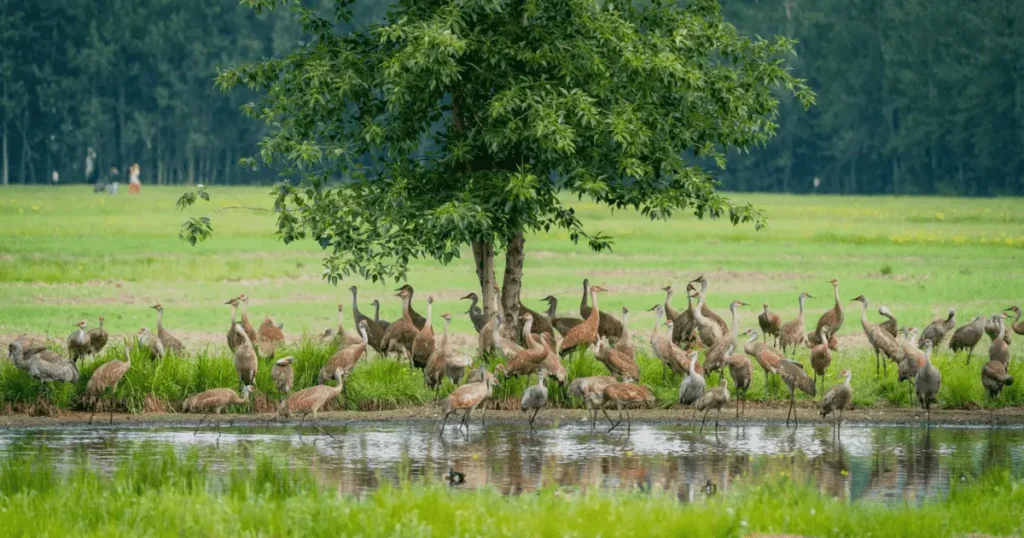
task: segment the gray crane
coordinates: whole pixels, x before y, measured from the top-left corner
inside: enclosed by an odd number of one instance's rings
[[[931,356],[934,343],[929,339],[925,339],[923,343],[925,352],[925,362],[919,369],[915,379],[915,388],[919,404],[926,410],[928,423],[930,426],[930,408],[932,403],[939,391],[941,386],[941,373],[934,365],[931,361]]]
[[[532,410],[533,414],[529,418],[529,427],[531,434],[536,431],[534,425],[536,417],[540,410],[547,406],[548,402],[548,390],[545,383],[548,372],[542,367],[538,373],[538,379],[537,384],[529,386],[524,392],[521,402],[521,411],[527,413]]]

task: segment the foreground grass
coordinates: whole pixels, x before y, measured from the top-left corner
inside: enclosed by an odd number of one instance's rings
[[[667,492],[574,494],[553,488],[515,497],[504,497],[492,489],[459,491],[437,484],[404,482],[395,488],[387,485],[363,498],[345,497],[319,484],[309,472],[291,465],[282,457],[237,462],[229,471],[210,469],[195,451],[177,457],[172,451],[141,450],[128,455],[113,473],[99,474],[84,461],[67,473],[59,475],[46,457],[8,459],[0,468],[0,504],[5,536],[623,536],[743,536],[757,532],[823,536],[918,536],[931,538],[969,534],[1018,535],[1024,530],[1024,514],[1011,508],[1024,502],[1024,487],[1003,471],[987,475],[967,486],[951,482],[949,497],[934,503],[888,507],[871,503],[844,504],[817,492],[811,485],[780,476],[767,477],[702,502],[683,505]]]
[[[232,356],[225,352],[205,351],[186,357],[169,355],[161,361],[152,361],[143,349],[133,355],[132,367],[113,395],[115,410],[134,413],[177,409],[184,398],[211,388],[226,387],[237,388],[239,384]],[[326,408],[371,411],[432,404],[436,396],[424,383],[421,371],[393,358],[380,359],[371,351],[370,356],[362,359],[348,379],[348,401],[331,402]],[[841,370],[853,371],[854,407],[909,407],[917,405],[909,383],[897,383],[895,365],[890,363],[888,377],[876,378],[874,356],[867,349],[837,354],[826,378],[825,390],[841,382]],[[1024,390],[1019,382],[1006,388],[998,400],[989,400],[980,382],[980,359],[967,366],[964,356],[941,352],[932,359],[943,374],[942,388],[938,396],[938,407],[949,409],[977,409],[1024,405]],[[0,364],[0,407],[16,412],[35,412],[43,392],[39,383],[4,359]],[[124,360],[125,352],[122,344],[113,344],[94,360],[81,362],[79,382],[73,384],[52,386],[54,401],[61,409],[92,410],[91,404],[83,399],[89,378],[98,366],[110,360]],[[320,369],[333,352],[333,348],[305,339],[297,346],[280,350],[277,356],[294,355],[295,390],[315,385]],[[641,347],[636,358],[641,370],[640,382],[654,390],[658,407],[669,408],[676,404],[681,377],[673,374],[664,377],[661,363]],[[257,412],[272,412],[284,396],[276,391],[270,376],[272,361],[261,361],[256,383],[258,391],[253,398]],[[500,408],[516,409],[527,386],[536,378],[504,378],[494,392],[493,399]],[[785,400],[788,396],[785,386],[776,378],[770,378],[767,392],[763,372],[755,363],[753,383],[747,397],[751,401]],[[594,375],[607,375],[607,370],[588,353],[578,353],[564,360],[570,379]],[[583,402],[567,396],[566,388],[549,379],[549,402],[552,407],[583,408]],[[492,371],[500,359],[482,356],[476,361]],[[798,401],[817,402],[823,394],[819,385],[817,397],[798,394]],[[795,355],[811,372],[806,349]],[[445,397],[454,387],[446,380],[437,396]],[[718,373],[707,378],[709,387],[718,385]],[[229,411],[248,412],[247,408],[240,407]],[[735,386],[731,386],[732,398],[736,398]],[[107,410],[108,399],[100,403]]]

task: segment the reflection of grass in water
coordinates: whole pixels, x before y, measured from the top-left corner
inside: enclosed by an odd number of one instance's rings
[[[0,505],[6,535],[102,536],[175,535],[206,536],[266,535],[321,536],[355,535],[510,536],[606,535],[627,536],[730,536],[756,533],[847,536],[890,535],[935,537],[980,533],[1018,535],[1024,520],[1012,507],[1024,503],[1024,488],[1005,471],[993,471],[964,485],[954,481],[947,499],[916,506],[887,507],[869,502],[846,504],[821,494],[813,485],[783,473],[768,474],[713,498],[684,505],[668,492],[567,494],[552,487],[514,497],[503,497],[494,489],[457,491],[439,484],[403,481],[399,486],[385,485],[362,499],[344,496],[318,482],[311,472],[291,466],[283,455],[258,456],[255,463],[241,457],[228,472],[213,471],[194,450],[179,456],[171,450],[145,448],[128,455],[112,474],[98,474],[82,461],[67,474],[57,473],[47,457],[16,458],[0,464]],[[992,518],[992,499],[1009,508]]]

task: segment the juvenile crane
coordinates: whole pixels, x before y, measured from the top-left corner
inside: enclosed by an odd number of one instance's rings
[[[717,436],[719,422],[721,411],[729,402],[730,394],[728,388],[728,381],[725,376],[721,376],[719,386],[707,391],[698,400],[695,404],[695,408],[697,412],[704,412],[699,433],[702,434],[708,413],[713,409],[717,410],[715,422],[715,432]]]
[[[157,337],[162,344],[165,351],[173,352],[177,355],[181,355],[184,351],[184,347],[180,340],[173,336],[163,327],[162,320],[164,312],[163,306],[159,303],[151,307],[158,312],[157,323]]]
[[[409,308],[409,315],[416,329],[422,329],[426,321],[426,319],[421,315],[411,306],[412,300],[414,297],[414,288],[410,285],[407,284],[395,290],[396,293],[404,291],[408,292],[410,305]]]
[[[355,345],[361,342],[362,338],[357,329],[357,334],[351,334],[346,330],[344,322],[344,304],[337,304],[337,311],[338,315],[337,330],[331,334],[325,334],[332,337],[332,342],[340,349],[351,345]]]
[[[833,414],[833,428],[836,433],[841,431],[842,412],[852,403],[853,390],[851,383],[852,372],[845,370],[841,373],[844,379],[843,383],[832,388],[823,396],[820,409],[821,416],[824,420],[829,414]]]
[[[754,359],[764,371],[765,377],[765,389],[766,397],[770,386],[769,381],[769,374],[778,374],[779,362],[785,356],[777,350],[763,343],[757,341],[758,333],[754,330],[748,330],[750,336],[744,346],[745,353]]]
[[[788,351],[794,354],[797,347],[808,342],[805,326],[805,298],[814,298],[809,293],[803,292],[798,295],[799,311],[796,319],[786,322],[781,329],[777,344],[781,346],[783,353]]]
[[[412,315],[411,305],[412,291],[403,287],[394,295],[402,300],[402,318],[391,323],[384,332],[381,344],[386,353],[394,352],[399,349],[404,350],[400,353],[411,353],[411,348],[419,330]]]
[[[656,305],[654,308],[656,315],[656,320],[649,339],[654,355],[663,363],[663,379],[666,378],[666,369],[671,369],[674,373],[683,374],[687,371],[686,356],[684,351],[676,345],[668,335],[663,335],[659,334],[658,329],[663,313],[663,309],[662,305]],[[668,329],[669,335],[673,333],[674,327],[674,322],[670,318],[665,324]]]
[[[843,324],[845,318],[839,293],[839,279],[834,279],[830,281],[833,286],[835,304],[833,308],[825,312],[819,319],[815,327],[814,333],[808,336],[811,345],[817,345],[822,342],[817,341],[819,329],[823,326],[828,326],[830,330],[829,334],[833,337],[837,335]],[[833,350],[837,350],[837,347],[833,347],[831,341],[828,343]]]
[[[240,294],[237,299],[240,303],[241,307],[241,317],[240,322],[244,331],[249,338],[251,343],[255,344],[258,340],[258,334],[249,320],[247,313],[247,309],[249,302],[249,297],[244,294]]]
[[[541,365],[548,372],[553,376],[560,385],[564,385],[567,380],[568,373],[561,361],[557,351],[560,343],[550,334],[546,333],[539,336],[547,352],[546,356]]]
[[[980,341],[984,333],[986,319],[982,316],[977,316],[968,324],[960,327],[955,330],[949,341],[949,348],[955,353],[965,349],[968,350],[967,364],[969,364],[975,347]]]
[[[28,356],[23,355],[24,349],[21,342],[16,340],[9,345],[9,355],[13,364],[18,368],[26,371],[29,375],[42,383],[49,400],[52,402],[50,383],[56,382],[71,383],[77,382],[79,373],[74,362],[64,358],[46,348]]]
[[[359,359],[364,356],[368,343],[368,337],[366,331],[366,323],[361,322],[359,328],[361,336],[361,340],[359,344],[348,346],[340,350],[333,355],[321,369],[318,378],[318,384],[323,385],[331,378],[338,379],[339,374],[347,377],[354,369]],[[347,389],[344,392],[346,407],[348,402]]]
[[[270,317],[265,317],[265,319],[261,324],[258,331],[259,337],[259,348],[261,357],[268,359],[272,358],[276,352],[277,346],[284,342],[285,338],[283,331],[281,330],[282,326],[277,325]]]
[[[276,361],[271,372],[273,381],[278,392],[286,397],[291,392],[294,381],[294,371],[292,365],[294,358],[293,356],[286,356]]]
[[[564,337],[570,330],[578,325],[582,324],[584,320],[580,318],[568,317],[557,317],[557,308],[558,300],[552,294],[542,299],[548,303],[547,316],[550,320],[553,327]]]
[[[769,335],[774,336],[774,345],[778,346],[780,333],[782,325],[781,319],[779,315],[769,311],[769,303],[763,303],[763,311],[758,317],[759,326],[762,332],[764,344]],[[803,310],[801,306],[801,316]],[[803,330],[801,326],[801,335]]]
[[[794,423],[794,428],[798,426],[797,414],[795,408],[795,391],[798,389],[812,397],[816,396],[816,386],[814,382],[805,372],[802,364],[789,359],[782,359],[779,363],[779,375],[786,385],[790,395],[790,412],[792,415]],[[789,423],[789,414],[787,414],[787,427]]]
[[[1008,369],[1010,357],[1010,348],[1004,338],[1006,332],[1006,328],[1003,316],[998,315],[998,331],[995,338],[991,342],[989,350],[989,360],[1001,362]]]
[[[729,306],[731,317],[731,324],[730,329],[709,348],[706,354],[704,364],[704,368],[708,373],[721,370],[725,366],[724,359],[730,346],[735,346],[737,341],[738,329],[738,321],[736,308],[740,306],[747,306],[748,304],[742,301],[733,301]]]
[[[589,280],[584,280],[584,288],[588,289],[593,307],[587,307],[588,315],[585,322],[571,329],[565,336],[560,346],[559,353],[561,357],[565,357],[579,346],[590,346],[596,344],[599,338],[600,314],[598,299],[598,294],[607,290],[599,286],[589,287]],[[621,325],[618,329],[618,335],[621,335]],[[581,312],[585,309],[581,305]]]
[[[617,380],[611,376],[590,376],[573,379],[568,388],[567,392],[570,397],[582,398],[591,416],[592,431],[596,428],[596,422],[598,410],[603,407],[604,401],[603,393],[606,386],[617,383]]]
[[[925,360],[924,364],[919,368],[915,380],[915,388],[919,404],[926,410],[928,424],[930,424],[930,411],[931,405],[939,391],[941,386],[941,372],[935,367],[931,361],[931,356],[934,343],[929,339],[924,340]]]
[[[892,313],[888,307],[884,305],[879,308],[878,313],[888,320],[878,325],[894,338],[897,338],[899,333],[898,328],[898,322],[896,318]]]
[[[630,358],[626,355],[610,347],[605,339],[601,339],[596,344],[592,345],[591,350],[597,360],[603,364],[613,376],[617,376],[624,380],[639,380],[640,373],[637,364]]]
[[[240,302],[238,298],[234,298],[224,303],[232,307],[231,324],[227,333],[227,343],[230,350],[233,354],[235,352],[238,346],[244,344],[244,338],[236,332],[235,327],[237,323],[236,318],[238,307]]]
[[[912,327],[908,328],[905,327],[900,329],[903,332],[905,340],[902,344],[903,357],[900,362],[898,368],[898,381],[901,382],[907,381],[910,386],[911,400],[913,402],[914,388],[913,384],[919,369],[923,364],[925,359],[924,353],[918,348],[917,341],[918,336],[916,328]]]
[[[140,330],[137,335],[137,341],[140,346],[145,346],[149,351],[151,359],[152,360],[162,359],[165,353],[164,345],[159,339],[150,334],[147,328],[143,327]]]
[[[724,319],[709,308],[706,303],[700,308],[701,315],[718,325],[722,333],[727,331],[728,327]],[[700,275],[689,283],[688,284],[688,289],[695,283],[700,285],[700,293],[707,297],[708,282],[704,275]],[[705,342],[705,344],[710,344],[709,342]]]
[[[831,349],[823,342],[827,342],[829,328],[827,326],[820,328],[819,337],[823,343],[813,347],[811,350],[811,356],[810,360],[814,376],[814,383],[819,376],[821,379],[822,391],[824,391],[824,385],[826,372],[832,361],[832,354]]]
[[[241,388],[241,395],[236,394],[234,390],[226,388],[219,388],[211,389],[195,395],[185,400],[182,405],[182,412],[204,412],[203,416],[197,425],[193,434],[197,434],[202,424],[211,414],[220,415],[225,407],[232,405],[244,405],[248,403],[253,387],[246,385]],[[218,420],[217,425],[218,433],[220,428],[220,423]]]
[[[292,394],[280,403],[277,410],[277,415],[279,419],[283,417],[288,418],[293,413],[300,415],[300,429],[307,416],[311,415],[315,424],[317,420],[317,414],[322,406],[327,402],[338,397],[344,391],[346,375],[339,370],[334,373],[334,377],[337,382],[336,386],[321,384],[301,390]],[[321,433],[327,433],[321,429]]]
[[[673,323],[674,328],[671,333],[672,342],[681,345],[689,345],[695,343],[699,343],[699,331],[697,331],[694,315],[694,307],[693,296],[689,293],[692,287],[688,286],[686,295],[688,304],[687,309],[681,312],[674,318],[669,318]]]
[[[921,344],[923,346],[925,340],[930,340],[934,346],[940,345],[947,332],[951,330],[955,327],[955,316],[956,312],[953,308],[949,309],[947,317],[944,319],[941,318],[933,320],[924,330],[921,334],[922,341]]]
[[[612,342],[616,342],[622,335],[622,327],[621,323],[608,313],[598,313],[598,321],[597,326],[599,336],[603,336],[607,338]],[[590,289],[589,279],[584,279],[583,284],[583,295],[581,300],[580,313],[583,318],[589,321],[592,310],[598,310],[598,307],[595,295]],[[593,308],[587,305],[588,295],[593,304]],[[603,288],[596,286],[601,291],[608,291]],[[566,334],[564,338],[569,339],[569,334]]]
[[[464,410],[464,414],[458,430],[461,431],[464,426],[468,437],[469,431],[469,421],[471,413],[485,400],[489,399],[493,393],[493,387],[499,384],[497,380],[484,370],[482,381],[464,384],[453,391],[446,400],[443,408],[444,418],[441,427],[442,436],[449,416],[457,411]]]
[[[628,356],[632,359],[635,358],[635,344],[633,341],[631,333],[628,327],[628,315],[629,311],[628,307],[624,306],[622,308],[622,332],[620,338],[615,344],[614,349]]]
[[[432,296],[428,296],[426,301],[427,305],[427,314],[424,324],[414,338],[411,349],[412,361],[414,366],[420,368],[424,368],[434,349],[435,344],[434,333],[432,325],[432,307],[434,300]]]
[[[705,305],[705,294],[701,291],[696,291],[695,293],[698,300],[697,306],[694,310],[694,320],[699,332],[700,339],[709,349],[722,339],[727,330],[722,328],[715,320],[704,315],[702,311]]]
[[[78,359],[90,353],[91,349],[90,335],[86,329],[86,321],[82,320],[75,325],[77,329],[67,338],[67,347],[71,360],[77,363]]]
[[[104,328],[104,323],[105,319],[102,315],[98,317],[99,324],[97,328],[91,329],[88,332],[90,346],[90,354],[95,355],[102,351],[109,339],[109,334]]]
[[[466,369],[470,366],[472,359],[469,355],[457,354],[450,346],[448,341],[449,327],[452,316],[448,313],[443,313],[441,317],[444,321],[443,333],[440,341],[424,368],[424,376],[427,387],[435,390],[435,404],[438,399],[443,378],[448,377],[456,386],[465,375]]]
[[[379,353],[382,352],[381,344],[384,328],[381,323],[377,320],[377,315],[373,318],[368,317],[361,312],[358,305],[358,287],[354,285],[349,288],[352,295],[352,311],[354,324],[357,328],[360,323],[365,321],[367,327],[368,345]]]
[[[472,292],[463,297],[459,300],[470,300],[471,303],[467,311],[476,332],[480,333],[487,320],[486,316],[483,310],[478,306],[479,298],[477,294]]]
[[[752,381],[752,362],[743,354],[734,354],[735,345],[728,351],[725,361],[736,389],[736,418],[740,417],[740,402],[743,401],[743,413],[745,416],[745,406],[746,396]]]
[[[655,399],[652,391],[645,386],[626,382],[620,382],[605,386],[603,393],[603,410],[611,425],[609,433],[621,424],[623,410],[625,410],[627,422],[627,436],[631,435],[631,417],[629,413],[629,407],[648,406],[653,406]],[[614,405],[618,412],[618,421],[613,423],[607,412],[608,405]]]
[[[537,384],[529,386],[524,392],[520,407],[522,412],[527,413],[532,410],[533,414],[529,418],[529,428],[531,433],[535,432],[534,424],[538,413],[542,409],[547,406],[548,400],[548,390],[545,383],[547,373],[545,369],[541,368],[538,374],[538,379]]]
[[[1005,310],[1007,312],[1012,312],[1016,314],[1014,320],[1011,324],[1012,331],[1019,335],[1024,335],[1024,321],[1021,321],[1022,313],[1022,309],[1018,306],[1015,305],[1010,307]]]
[[[89,423],[91,424],[98,409],[101,396],[109,390],[110,394],[109,408],[110,412],[109,424],[112,424],[114,408],[114,393],[118,385],[131,367],[130,348],[125,347],[125,361],[115,360],[108,361],[100,366],[94,371],[87,384],[85,398],[92,403],[93,409]]]
[[[259,364],[257,358],[253,345],[248,336],[240,324],[236,324],[235,328],[236,332],[243,338],[243,343],[237,347],[234,356],[234,365],[242,386],[250,386],[254,387]]]
[[[1003,339],[1007,346],[1012,345],[1011,336],[1012,330],[1004,331],[1000,334],[1000,327],[1004,321],[1004,317],[1010,316],[1007,312],[994,314],[986,321],[985,330],[986,334],[993,340],[998,337]],[[1002,336],[997,335],[1002,334]]]
[[[898,362],[902,355],[901,348],[894,338],[887,332],[876,324],[868,320],[867,313],[869,302],[867,298],[862,294],[852,300],[862,302],[861,322],[863,330],[867,337],[874,351],[876,358],[876,378],[880,372],[879,366],[881,365],[883,377],[887,375],[887,363],[880,358],[880,351],[894,361]]]
[[[664,303],[664,312],[668,319],[674,320],[682,313],[671,306],[672,299],[673,293],[673,289],[671,285],[669,285],[662,288],[662,290],[666,292],[666,297]]]
[[[696,371],[697,357],[697,352],[692,352],[689,358],[689,368],[688,375],[682,380],[679,390],[679,403],[684,406],[688,406],[694,404],[704,394],[706,387],[706,383],[704,377]]]
[[[378,352],[382,353],[385,351],[383,347],[383,333],[390,326],[390,322],[380,319],[380,302],[378,299],[374,299],[371,303],[372,306],[374,306],[374,320],[381,328],[382,332],[381,339],[378,343],[381,349],[378,350]]]

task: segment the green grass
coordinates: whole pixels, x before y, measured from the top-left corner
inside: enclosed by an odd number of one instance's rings
[[[948,498],[918,506],[906,504],[889,507],[869,502],[844,503],[819,493],[811,484],[782,475],[764,476],[750,483],[734,485],[728,493],[690,504],[681,504],[669,493],[657,490],[648,494],[603,492],[582,494],[552,487],[514,497],[504,497],[494,489],[455,490],[433,482],[402,482],[396,486],[386,485],[360,499],[342,495],[318,482],[310,472],[289,463],[286,456],[259,456],[254,463],[243,458],[227,472],[212,470],[194,450],[182,455],[149,447],[129,454],[113,473],[99,473],[83,461],[66,473],[57,473],[47,456],[9,459],[0,466],[0,504],[5,536],[520,536],[742,536],[759,533],[829,536],[918,536],[930,538],[971,534],[1018,535],[1024,530],[1024,515],[1011,508],[1024,502],[1024,486],[1004,471],[987,474],[966,486],[951,481]]]

